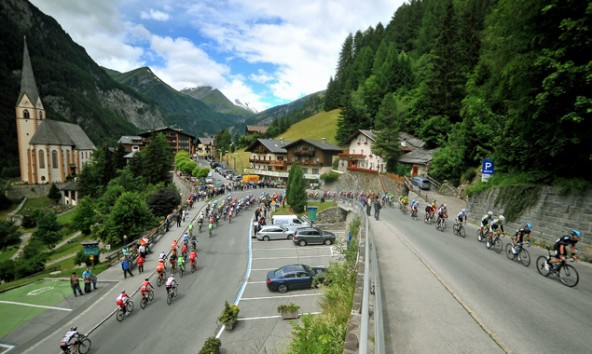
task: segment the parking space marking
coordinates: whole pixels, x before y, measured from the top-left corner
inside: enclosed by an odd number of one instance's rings
[[[0,349],[0,353],[6,353],[13,349],[16,346],[7,344],[0,343]],[[3,348],[5,348],[5,350],[1,350]]]
[[[50,306],[31,304],[19,302],[7,301],[0,300],[0,303],[6,304],[10,304],[15,305],[32,307],[39,308],[51,309],[55,310],[66,311],[70,312],[73,309]]]
[[[282,295],[272,296],[260,297],[242,298],[241,300],[245,301],[248,300],[260,300],[273,299],[284,298],[305,297],[323,295],[323,293],[321,292],[314,292],[316,293],[306,294]]]
[[[268,260],[281,259],[300,258],[312,258],[331,257],[335,256],[337,255],[329,254],[327,255],[305,256],[292,256],[272,257],[265,257],[253,258],[253,260]]]
[[[325,249],[328,247],[326,246],[311,246],[304,248],[300,247],[278,248],[272,248],[266,249],[268,248],[264,248],[258,249],[260,248],[254,248],[253,251],[269,251],[288,250],[308,250],[321,249]]]
[[[239,321],[248,321],[257,320],[270,319],[274,319],[281,318],[281,315],[275,315],[273,316],[266,316],[254,317],[240,318]],[[317,315],[322,313],[320,312],[310,312],[306,313],[302,313],[299,315]]]
[[[266,281],[254,281],[250,282],[247,282],[247,284],[255,284],[266,283]]]

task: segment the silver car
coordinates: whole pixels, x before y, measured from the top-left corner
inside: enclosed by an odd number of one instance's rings
[[[293,238],[294,232],[282,225],[264,225],[260,231],[256,233],[256,238],[263,241],[276,240],[289,240]]]

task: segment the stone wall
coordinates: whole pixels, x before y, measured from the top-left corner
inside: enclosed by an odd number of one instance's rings
[[[577,249],[582,252],[588,260],[592,260],[592,192],[574,195],[558,195],[556,188],[546,187],[541,190],[539,201],[535,205],[524,212],[520,219],[512,222],[506,222],[506,231],[513,233],[527,222],[533,224],[532,235],[537,242],[543,242],[548,245],[553,245],[556,239],[573,229],[579,229],[582,233],[582,239],[578,244]],[[468,198],[467,208],[470,222],[478,225],[483,215],[492,210],[496,215],[503,214],[504,210],[501,206],[494,207],[499,190],[487,190],[477,195],[473,195]]]
[[[42,185],[12,185],[6,193],[7,198],[11,200],[17,201],[23,199],[24,197],[31,198],[38,198],[43,197],[48,195],[52,184],[44,184]],[[55,183],[58,188],[64,184]]]

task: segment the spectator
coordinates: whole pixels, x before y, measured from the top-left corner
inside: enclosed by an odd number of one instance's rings
[[[138,269],[139,273],[143,273],[144,269],[144,265],[145,259],[143,255],[141,253],[135,260],[138,266]]]
[[[72,272],[70,279],[72,289],[75,296],[75,297],[79,295],[76,294],[78,293],[81,295],[83,295],[80,285],[80,281],[75,272]]]
[[[376,220],[379,220],[379,216],[381,208],[382,208],[381,202],[379,198],[375,197],[374,200],[374,216]]]
[[[84,282],[84,293],[89,293],[91,292],[92,274],[92,273],[88,267],[87,267],[85,271],[82,273],[82,277]]]
[[[177,227],[181,227],[181,219],[182,221],[181,211],[179,211],[176,215],[176,219]]]
[[[141,242],[140,241],[140,246],[138,248],[138,256],[141,257],[145,257],[146,253],[146,249],[145,245]]]
[[[129,273],[129,275],[133,277],[133,275],[131,271],[130,266],[128,259],[124,257],[121,262],[122,269],[124,273],[124,278],[127,278],[127,274]]]

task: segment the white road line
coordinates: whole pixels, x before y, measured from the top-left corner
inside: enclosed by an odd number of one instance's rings
[[[281,318],[281,315],[276,315],[272,316],[267,316],[253,317],[243,318],[239,318],[239,321],[248,321],[257,320],[270,319],[274,319]],[[317,315],[321,313],[322,312],[311,312],[307,313],[303,313],[300,315]]]
[[[0,353],[7,353],[12,350],[15,346],[13,345],[11,345],[0,343],[0,348],[5,348],[5,350],[0,351]]]
[[[285,298],[302,297],[306,297],[322,295],[324,293],[320,292],[316,292],[316,293],[307,294],[289,295],[284,295],[260,297],[243,298],[241,299],[242,301],[251,300],[263,300],[270,299]]]
[[[265,260],[284,259],[288,259],[307,258],[314,258],[331,257],[335,257],[335,255],[327,254],[329,255],[306,256],[294,256],[274,257],[265,257],[253,258],[253,260]]]
[[[303,248],[299,247],[301,248],[292,247],[294,248],[280,248],[260,249],[253,249],[253,251],[270,251],[287,250],[291,250],[291,251],[295,250],[299,250],[303,251],[306,250],[325,249],[328,247],[326,246],[308,246],[310,247]]]
[[[251,282],[247,282],[247,284],[255,284],[266,283],[266,281],[249,281]]]
[[[39,305],[24,303],[19,302],[7,301],[0,300],[0,303],[7,304],[8,304],[31,307],[49,309],[64,311],[70,312],[72,309],[57,307],[41,305]]]

